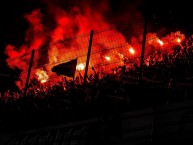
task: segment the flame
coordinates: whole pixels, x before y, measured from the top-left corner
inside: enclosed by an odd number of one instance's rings
[[[119,57],[119,58],[123,59],[124,57],[124,55],[118,52],[117,53]]]
[[[46,72],[47,71],[41,70],[40,70],[36,72],[36,74],[38,78],[37,79],[42,83],[43,83],[47,82],[49,78]]]
[[[92,48],[91,56],[89,64],[89,67],[95,66],[99,66],[106,60],[105,62],[110,64],[112,68],[118,65],[123,65],[123,59],[127,58],[131,55],[140,56],[141,50],[142,32],[140,36],[130,36],[134,33],[126,33],[125,29],[121,30],[113,29],[106,30],[110,25],[106,18],[104,18],[104,12],[108,12],[108,7],[104,1],[100,1],[103,3],[95,8],[91,7],[85,2],[80,2],[76,5],[72,5],[70,9],[63,9],[54,5],[49,5],[48,9],[50,15],[43,15],[40,9],[33,10],[32,12],[24,16],[29,25],[29,27],[26,32],[24,43],[18,47],[8,44],[4,51],[8,55],[7,64],[12,68],[19,68],[23,72],[27,72],[29,65],[30,55],[10,61],[8,60],[21,56],[35,48],[35,49],[42,50],[39,48],[47,48],[42,51],[38,51],[35,55],[33,62],[33,67],[43,66],[45,64],[49,64],[44,67],[44,70],[36,70],[36,73],[31,73],[30,78],[37,78],[42,83],[46,82],[49,78],[53,78],[54,72],[50,71],[54,64],[79,56],[78,59],[78,65],[76,66],[76,70],[84,70],[85,68],[86,56],[82,57],[82,55],[87,54],[88,49],[89,37],[82,37],[74,38],[74,36],[81,34],[90,32],[90,30],[96,30],[105,28],[105,32],[95,33]],[[155,33],[148,33],[147,35],[146,56],[153,52],[161,47],[162,51],[170,51],[175,46],[182,42],[185,38],[184,34],[182,34],[178,31],[167,35],[160,40]],[[22,80],[16,82],[17,86],[20,88],[24,87],[26,77],[26,73],[21,73],[19,80]],[[42,21],[47,16],[51,17],[53,25],[49,23],[47,26],[44,20]],[[137,33],[144,27],[138,28],[133,26]],[[114,60],[119,63],[110,63]],[[99,53],[92,54],[92,52],[101,52]],[[55,43],[60,41],[62,43]]]
[[[129,47],[129,51],[131,54],[135,54],[135,50],[131,47],[130,49]]]
[[[164,43],[163,44],[163,40],[162,42],[159,38],[157,41],[162,47]]]
[[[178,38],[175,40],[179,43],[182,41],[180,40],[182,39]]]
[[[131,45],[135,48],[134,50],[128,42],[127,43],[124,36],[114,29],[113,31],[109,31],[107,37],[106,35],[103,39],[99,39],[100,35],[95,35],[96,41],[95,39],[95,43],[100,44],[101,44],[99,48],[98,45],[93,45],[93,50],[101,52],[103,49],[107,50],[107,48],[112,48],[117,45],[120,46],[125,43],[125,48],[129,48],[127,53],[126,51],[122,51],[123,47],[115,49],[110,49],[110,52],[106,51],[110,54],[110,56],[106,55],[105,56],[100,54],[101,53],[96,53],[95,55],[91,55],[91,58],[89,63],[91,67],[96,65],[100,66],[100,64],[104,63],[100,56],[104,57],[106,61],[110,64],[109,67],[114,68],[118,65],[120,65],[130,56],[129,54],[140,56],[141,45],[140,43],[141,39],[140,38],[132,37],[131,42],[132,44],[132,40],[134,43]],[[57,63],[62,60],[65,60],[65,58],[73,58],[77,56],[77,54],[87,53],[87,46],[83,49],[74,49],[81,47],[81,43],[79,39],[74,39],[65,44],[65,40],[61,45],[60,43],[49,47],[48,52],[48,64],[50,63],[52,64]],[[161,39],[158,38],[154,32],[153,34],[149,33],[147,35],[147,41],[146,50],[147,56],[152,53],[159,49],[160,49],[160,44],[163,51],[168,51],[172,50],[173,47],[177,45],[185,39],[185,35],[178,32],[172,33],[167,35]],[[49,65],[44,68],[44,70],[37,70],[35,74],[37,75],[31,77],[38,77],[38,80],[42,83],[43,83],[47,82],[48,78],[54,78],[51,76],[55,75],[50,71],[47,71],[51,69],[52,65]],[[17,63],[12,62],[8,62],[8,64],[13,67],[11,68],[17,67],[21,69],[23,71],[27,70],[29,63],[30,57],[27,57],[25,60],[21,61],[18,59],[16,59]],[[7,49],[6,53],[10,56],[16,56],[20,53],[24,54],[26,45],[20,48],[25,48],[18,51],[15,50],[18,49],[11,45],[8,45],[6,51]],[[76,70],[80,71],[85,69],[85,58],[78,58],[78,62],[80,63],[76,66]],[[112,35],[116,37],[116,38],[120,40],[117,42],[112,40]],[[111,59],[112,60],[120,61],[120,63],[110,63]],[[22,87],[22,83],[18,81],[16,82],[17,86]],[[20,78],[26,78],[26,77],[23,72]],[[98,59],[92,59],[96,57]],[[37,60],[33,60],[36,62],[37,64]],[[149,47],[149,46],[153,46],[154,47]],[[152,50],[148,49],[151,48]],[[54,82],[57,82],[57,78],[56,81]],[[145,59],[148,60],[148,58]],[[102,48],[100,47],[103,46]],[[138,54],[135,53],[140,53]],[[132,59],[134,58],[129,58]]]
[[[80,70],[78,71],[83,70],[84,70],[85,67],[83,63],[81,63],[76,66],[76,70]]]
[[[108,56],[105,56],[105,58],[108,62],[109,61],[112,59]]]

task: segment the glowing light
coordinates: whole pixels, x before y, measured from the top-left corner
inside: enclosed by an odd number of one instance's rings
[[[109,61],[112,59],[108,56],[105,56],[105,58],[108,62]]]
[[[159,38],[157,42],[162,46],[164,44],[163,41],[162,42]]]
[[[85,67],[83,63],[81,63],[76,66],[76,70],[84,70]]]
[[[124,58],[124,55],[120,53],[118,53],[118,55],[120,58]]]
[[[178,37],[176,41],[179,43],[181,42],[181,39],[179,38]]]
[[[48,78],[49,78],[46,72],[47,71],[42,70],[38,70],[36,73],[37,76],[39,81],[42,83],[43,83],[47,82]]]
[[[131,47],[129,50],[130,53],[133,54],[135,53],[135,50]]]
[[[53,56],[53,62],[57,62],[57,60],[56,56]]]

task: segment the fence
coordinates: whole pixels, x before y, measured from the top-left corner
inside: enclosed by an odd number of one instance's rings
[[[53,67],[69,61],[73,59],[77,59],[76,71],[74,75],[74,79],[77,78],[82,82],[84,77],[96,73],[101,77],[107,74],[117,73],[118,69],[124,66],[129,73],[131,69],[138,68],[143,64],[145,68],[142,70],[143,80],[147,83],[153,83],[162,86],[167,87],[171,87],[171,83],[176,86],[190,87],[192,86],[191,79],[191,68],[192,60],[190,52],[192,48],[192,42],[190,39],[186,40],[185,35],[180,33],[180,31],[172,32],[167,35],[162,37],[158,37],[159,34],[152,32],[150,26],[147,27],[147,33],[144,34],[144,24],[140,22],[135,22],[133,23],[116,25],[100,30],[93,30],[93,37],[88,33],[72,37],[66,38],[57,42],[44,44],[41,48],[34,49],[34,57],[32,58],[31,52],[15,51],[15,55],[24,54],[6,61],[11,67],[20,69],[21,71],[19,78],[20,80],[16,82],[19,87],[24,87],[28,83],[28,78],[31,84],[32,82],[38,80],[43,84],[53,84],[64,79],[65,74],[58,76],[55,72],[51,71]],[[144,51],[144,60],[141,60],[143,36],[146,36]],[[139,80],[140,70],[134,75],[127,76],[137,81]],[[92,38],[92,44],[90,44],[91,51],[88,57],[89,40],[90,42]],[[182,71],[179,70],[175,63],[180,63]],[[184,58],[183,61],[177,62],[179,58]],[[10,46],[8,53],[11,53],[12,47]],[[169,72],[171,67],[173,67],[173,72]],[[89,56],[89,62],[87,67],[86,64]],[[32,63],[30,68],[30,58]],[[88,67],[88,71],[84,69]]]
[[[101,121],[96,118],[63,124],[48,127],[40,128],[35,129],[26,131],[15,132],[11,134],[3,134],[0,136],[3,145],[14,145],[43,144],[56,145],[72,144],[77,145],[88,144],[92,145],[99,144],[112,143],[116,145],[118,144],[120,145],[128,143],[133,145],[136,144],[150,144],[154,143],[158,144],[163,143],[170,143],[185,142],[192,143],[193,126],[192,119],[192,102],[189,104],[183,104],[183,103],[175,105],[161,107],[159,108],[147,108],[143,110],[122,113],[118,118],[110,116],[109,115],[109,119],[105,121]]]

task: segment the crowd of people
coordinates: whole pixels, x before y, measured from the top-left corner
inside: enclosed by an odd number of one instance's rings
[[[138,63],[128,64],[126,62],[124,66],[119,66],[111,71],[112,73],[105,74],[95,71],[89,75],[86,83],[79,83],[81,78],[77,77],[74,80],[63,78],[63,80],[51,86],[43,86],[36,80],[32,81],[25,95],[23,90],[15,91],[9,90],[0,94],[0,129],[21,129],[21,127],[34,127],[56,123],[66,122],[74,120],[77,120],[94,117],[104,117],[111,113],[123,112],[150,107],[154,107],[162,105],[166,105],[177,102],[192,101],[193,87],[193,43],[192,39],[188,39],[184,45],[174,47],[172,53],[165,53],[157,51],[147,57],[145,56],[142,74],[142,78],[140,81],[140,67]]]

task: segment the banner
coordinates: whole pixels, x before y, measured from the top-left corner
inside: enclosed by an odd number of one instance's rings
[[[52,70],[52,72],[54,72],[58,75],[64,75],[70,77],[74,77],[75,71],[76,71],[77,59],[76,59],[69,61],[58,65],[53,67]]]

